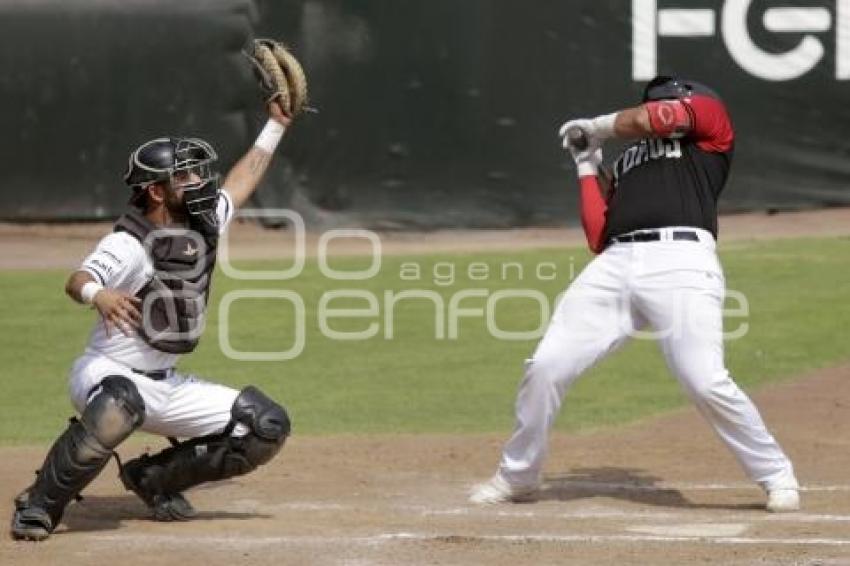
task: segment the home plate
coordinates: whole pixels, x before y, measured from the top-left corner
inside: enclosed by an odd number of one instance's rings
[[[658,525],[644,525],[631,527],[627,529],[630,532],[663,536],[706,537],[729,537],[741,535],[748,528],[749,524],[731,523],[696,523],[694,524]]]

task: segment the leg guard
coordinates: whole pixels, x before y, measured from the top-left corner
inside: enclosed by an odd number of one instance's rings
[[[222,480],[247,473],[272,459],[282,447],[290,431],[290,421],[285,410],[254,387],[249,386],[241,392],[235,401],[231,411],[233,423],[242,423],[250,429],[249,433],[241,437],[230,436],[229,432],[190,440],[168,448],[155,455],[145,455],[125,463],[121,471],[121,478],[126,488],[134,492],[152,509],[156,520],[175,520],[186,519],[186,509],[179,509],[185,501],[180,494],[184,490],[205,482]]]
[[[93,480],[108,462],[113,450],[143,422],[145,412],[144,403],[136,387],[131,380],[123,376],[108,376],[101,383],[85,409],[80,419],[72,419],[66,430],[53,445],[37,475],[36,482],[16,498],[16,509],[11,532],[17,538],[29,538],[38,540],[47,537],[58,524],[67,505],[79,492]]]

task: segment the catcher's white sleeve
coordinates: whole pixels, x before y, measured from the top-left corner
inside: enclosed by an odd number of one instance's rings
[[[125,232],[113,232],[103,237],[97,245],[95,250],[83,261],[79,269],[90,274],[102,285],[109,288],[121,288],[131,291],[135,291],[134,287],[140,287],[145,281],[144,277],[137,277],[145,268],[146,259],[144,251],[140,243],[131,235]]]

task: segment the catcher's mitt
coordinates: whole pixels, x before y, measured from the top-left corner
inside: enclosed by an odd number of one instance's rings
[[[302,67],[296,58],[279,42],[269,39],[257,39],[252,41],[248,48],[244,52],[252,64],[253,70],[263,92],[266,102],[277,101],[284,113],[292,118],[307,108],[307,79]]]

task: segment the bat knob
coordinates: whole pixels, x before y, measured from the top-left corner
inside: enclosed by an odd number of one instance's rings
[[[588,145],[588,140],[584,131],[575,125],[567,130],[567,140],[571,146],[580,151],[587,149]]]

